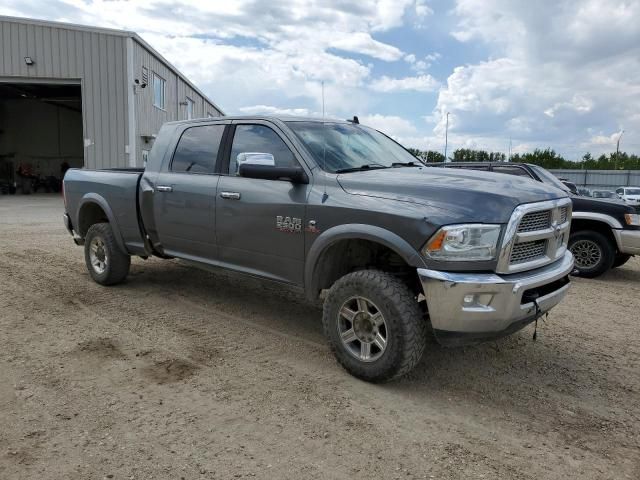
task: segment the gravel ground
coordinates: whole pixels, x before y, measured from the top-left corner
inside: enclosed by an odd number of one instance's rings
[[[381,386],[366,384],[347,375],[331,357],[320,330],[321,311],[281,287],[226,273],[205,273],[172,261],[134,259],[127,283],[106,289],[91,281],[84,266],[82,249],[75,247],[61,223],[62,203],[58,196],[0,197],[0,479],[53,478],[77,479],[344,478],[412,478],[607,479],[640,478],[640,259],[636,259],[597,280],[575,279],[569,297],[539,326],[537,343],[532,341],[532,326],[506,339],[472,348],[446,349],[431,344],[421,364],[408,378]]]

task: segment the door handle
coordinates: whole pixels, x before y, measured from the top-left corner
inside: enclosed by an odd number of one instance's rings
[[[224,191],[220,193],[220,196],[225,199],[239,200],[241,198],[241,194],[237,192],[228,192]]]
[[[173,190],[172,186],[161,185],[157,185],[159,186],[156,186],[156,190],[160,192],[172,192]]]

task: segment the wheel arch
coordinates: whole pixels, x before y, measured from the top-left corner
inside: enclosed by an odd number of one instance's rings
[[[573,235],[579,232],[588,231],[595,231],[601,234],[607,238],[615,248],[616,252],[619,252],[619,247],[611,225],[607,222],[600,219],[584,218],[578,218],[572,220],[570,235]]]
[[[336,259],[345,254],[343,250],[356,242],[359,248],[371,247],[395,256],[403,261],[405,266],[412,269],[425,267],[424,261],[417,251],[405,240],[396,234],[383,228],[364,224],[346,224],[333,227],[325,231],[316,239],[307,253],[304,276],[306,297],[310,300],[315,300],[322,289],[327,287],[341,276],[350,272],[345,270],[349,265],[341,264],[336,265]]]
[[[77,218],[78,234],[84,239],[90,227],[95,224],[105,222],[109,223],[112,229],[118,246],[124,253],[128,253],[117,222],[114,214],[107,201],[101,195],[94,193],[87,193],[82,199],[79,204]]]

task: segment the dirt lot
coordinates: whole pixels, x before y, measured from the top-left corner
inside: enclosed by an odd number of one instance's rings
[[[229,274],[213,274],[187,268],[176,261],[134,260],[127,284],[104,289],[88,279],[81,248],[75,247],[61,223],[62,204],[58,196],[0,197],[0,479],[51,478],[80,479],[307,478],[508,478],[513,479],[640,478],[640,260],[636,259],[598,280],[575,280],[570,295],[539,328],[537,343],[532,342],[532,326],[503,341],[452,351],[431,344],[421,364],[409,378],[380,387],[351,378],[332,359],[319,328],[321,312],[280,287]]]

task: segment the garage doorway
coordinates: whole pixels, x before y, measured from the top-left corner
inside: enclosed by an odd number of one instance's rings
[[[2,194],[11,193],[24,194],[60,191],[63,174],[68,168],[84,166],[83,121],[81,87],[79,83],[48,83],[10,82],[0,81],[0,190]]]

